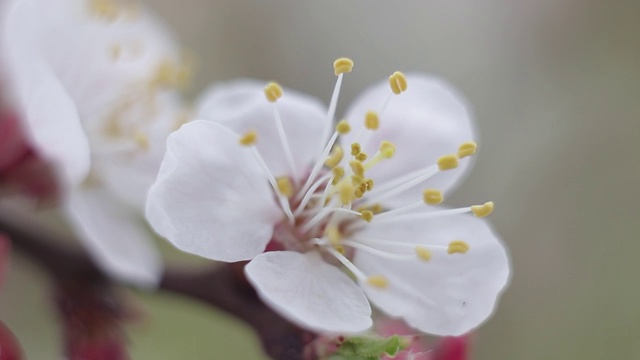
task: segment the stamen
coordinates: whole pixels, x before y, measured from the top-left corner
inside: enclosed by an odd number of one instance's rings
[[[443,199],[443,196],[441,191],[434,189],[425,189],[423,192],[423,202],[429,205],[436,205],[442,203]]]
[[[359,177],[364,178],[365,167],[364,166],[361,161],[353,160],[349,162],[350,167],[353,173],[354,174]]]
[[[283,91],[282,87],[278,84],[274,82],[270,82],[264,89],[264,91],[265,95],[268,100],[269,101],[273,103],[277,101],[278,99],[282,97],[283,93]]]
[[[89,11],[95,16],[104,18],[105,20],[112,21],[119,15],[119,6],[112,0],[91,0],[88,5],[89,7]]]
[[[424,261],[428,261],[430,260],[432,255],[430,250],[422,246],[418,246],[415,248],[416,254],[420,259]]]
[[[283,89],[276,82],[271,82],[265,87],[264,92],[267,99],[274,104],[273,108],[274,116],[274,120],[278,133],[284,153],[293,176],[297,175],[297,171],[291,148],[285,133],[281,116],[276,101],[283,96]]]
[[[325,166],[329,168],[333,168],[337,166],[342,160],[343,158],[343,153],[344,155],[342,148],[338,145],[337,145],[332,152],[325,162]]]
[[[446,155],[439,158],[437,162],[438,168],[442,171],[453,169],[457,168],[459,164],[458,158],[456,154],[452,154],[450,155]]]
[[[462,144],[459,148],[457,154],[458,158],[462,158],[473,155],[476,153],[477,149],[477,145],[474,141],[470,141]]]
[[[310,200],[317,189],[317,188],[330,179],[335,174],[327,174],[314,183],[305,194],[302,200],[295,211],[294,210],[294,215],[297,216],[301,214],[304,210]],[[335,170],[340,168],[338,167],[332,169]]]
[[[402,72],[396,71],[389,78],[389,82],[392,92],[397,95],[407,90],[407,80],[405,76]]]
[[[368,158],[367,154],[363,152],[362,152],[355,156],[355,158],[356,160],[362,163],[363,162]]]
[[[355,188],[350,181],[342,181],[337,185],[339,196],[340,201],[342,205],[349,205],[353,199]]]
[[[177,63],[171,60],[166,59],[160,62],[152,79],[151,82],[152,87],[178,88],[182,89],[186,87],[190,80],[191,74],[191,70],[189,64],[185,62],[181,63]]]
[[[379,127],[379,122],[380,122],[378,114],[374,111],[368,111],[365,116],[365,127],[369,130],[373,131],[378,129]]]
[[[256,144],[258,136],[257,131],[253,130],[251,130],[246,133],[239,139],[239,143],[244,146],[250,146]]]
[[[338,227],[334,225],[332,226],[327,226],[325,233],[326,236],[329,241],[334,247],[339,244],[343,237],[343,236]]]
[[[322,246],[323,250],[324,249],[332,255],[346,267],[360,282],[366,281],[367,276],[343,255],[331,247]]]
[[[291,225],[295,222],[295,218],[290,207],[289,200],[281,194],[279,185],[273,174],[272,174],[263,158],[255,146],[251,146],[250,148],[252,151],[256,160],[263,170],[264,173],[272,187],[280,203],[282,209],[288,218]]]
[[[352,71],[354,64],[352,60],[348,58],[340,58],[336,60],[335,61],[333,65],[334,67],[334,72],[336,76],[337,76],[344,73],[348,73]]]
[[[341,120],[336,126],[336,131],[341,135],[345,135],[349,133],[351,129],[350,124],[345,120]]]
[[[351,144],[351,154],[352,156],[356,156],[361,153],[361,146],[359,143],[355,142]]]
[[[293,186],[289,178],[287,177],[278,177],[277,180],[278,187],[280,191],[281,194],[290,199],[293,195]]]
[[[343,240],[342,244],[362,251],[367,252],[376,256],[388,259],[401,260],[412,260],[416,258],[414,254],[408,255],[410,254],[398,254],[381,250],[362,244],[362,243],[350,240]]]
[[[376,193],[367,199],[367,204],[371,203],[375,203],[401,193],[427,180],[438,173],[438,167],[434,165],[424,170],[420,170],[419,172],[414,172],[390,183],[385,184],[376,189]],[[418,173],[417,177],[414,175]],[[407,176],[414,176],[411,178]]]
[[[333,213],[338,213],[336,212],[343,213],[353,215],[360,216],[360,213],[354,210],[349,209],[340,207],[324,207],[321,211],[308,221],[301,227],[301,230],[304,234],[310,230],[327,216]]]
[[[411,208],[410,207],[417,207],[419,203],[415,203],[402,208],[391,210],[378,215],[374,218],[375,224],[393,222],[409,221],[424,220],[439,217],[463,214],[471,211],[471,207],[425,212],[418,212],[404,213]],[[358,224],[355,224],[349,228],[355,230],[362,227]]]
[[[453,254],[457,253],[464,254],[468,252],[470,248],[470,246],[465,242],[461,240],[456,240],[449,243],[448,250],[448,254]]]
[[[370,159],[365,164],[365,170],[368,170],[383,160],[392,158],[395,153],[396,148],[394,144],[388,141],[382,141],[379,148],[378,152]]]
[[[336,130],[333,134],[315,164],[307,180],[301,189],[298,196],[302,196],[301,194],[305,193],[308,189],[315,179],[322,166],[325,161],[325,159],[329,153],[335,142],[339,133]]]
[[[344,168],[340,166],[337,166],[333,168],[332,171],[333,176],[332,185],[335,185],[339,183],[343,178],[345,174],[345,172]]]
[[[370,223],[374,216],[374,214],[372,211],[368,210],[365,210],[361,211],[361,218],[365,221]]]
[[[470,208],[473,213],[476,217],[483,217],[487,216],[493,212],[494,207],[494,203],[490,201],[482,205],[478,205],[472,206]]]
[[[147,135],[140,131],[136,131],[135,136],[134,134],[134,139],[136,143],[142,150],[146,151],[150,148],[150,143],[149,139]]]
[[[373,275],[367,278],[367,284],[368,284],[375,287],[383,289],[388,287],[388,279],[385,277],[381,275]]]

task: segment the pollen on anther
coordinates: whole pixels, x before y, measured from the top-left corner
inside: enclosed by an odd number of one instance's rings
[[[264,89],[264,93],[269,102],[275,102],[280,98],[281,98],[283,94],[283,90],[281,86],[278,84],[274,82],[270,82]]]
[[[339,146],[335,146],[331,153],[325,162],[325,166],[329,168],[333,168],[335,167],[341,162],[344,155],[342,148]]]
[[[334,72],[336,76],[337,76],[344,73],[348,73],[352,71],[354,64],[352,60],[348,58],[340,58],[336,60],[335,61],[333,65],[334,67]]]
[[[293,196],[293,186],[290,179],[287,177],[281,177],[277,178],[277,184],[280,191],[285,197],[290,198]]]
[[[253,145],[257,142],[258,136],[257,131],[254,130],[250,130],[242,136],[239,140],[240,145],[249,146]]]
[[[336,133],[337,131],[340,135],[344,135],[349,133],[351,129],[350,125],[349,124],[346,120],[340,120],[336,126]]]
[[[443,199],[443,195],[442,192],[436,189],[425,189],[423,192],[423,200],[426,204],[431,205],[436,205],[442,203]]]
[[[430,260],[432,255],[430,250],[426,248],[421,246],[418,246],[415,248],[416,254],[420,259],[424,261],[428,261]]]
[[[483,217],[487,216],[492,213],[492,212],[494,208],[494,203],[490,201],[488,202],[487,202],[482,205],[477,205],[471,206],[471,210],[476,217]]]
[[[372,275],[367,278],[367,283],[372,286],[383,289],[384,288],[388,287],[388,283],[389,283],[387,278],[381,275]]]
[[[367,153],[361,152],[355,156],[355,159],[360,162],[364,162],[368,157]]]
[[[460,240],[455,240],[451,242],[450,241],[447,251],[449,255],[457,253],[464,254],[468,252],[470,248],[469,244],[464,241]]]
[[[345,172],[344,168],[340,166],[337,166],[332,169],[332,173],[333,177],[332,185],[336,185],[337,183],[341,181],[344,176]]]
[[[336,245],[342,240],[342,234],[338,228],[337,226],[328,226],[326,230],[325,231],[325,235],[331,244],[335,246]]]
[[[365,127],[370,130],[377,130],[379,127],[379,118],[378,114],[374,111],[368,111],[365,115]]]
[[[441,157],[438,159],[437,164],[440,170],[443,171],[457,168],[459,164],[458,157],[454,154],[449,154],[451,155],[446,155]]]
[[[374,215],[372,211],[368,210],[364,210],[359,214],[361,214],[361,218],[367,222],[369,222],[373,219]]]
[[[396,71],[389,78],[389,82],[392,92],[397,95],[407,90],[407,80],[405,76],[402,72]]]
[[[388,141],[382,141],[380,145],[379,150],[382,155],[383,156],[388,159],[392,157],[395,154],[396,148],[394,144]]]
[[[459,150],[458,148],[457,157],[462,158],[473,155],[476,153],[477,149],[477,144],[473,141],[469,141],[460,145]]]
[[[351,144],[351,155],[353,156],[357,156],[361,151],[361,146],[359,143],[355,142]]]
[[[374,186],[374,182],[373,179],[369,178],[367,179],[365,179],[366,189],[367,191],[371,191],[372,190]]]

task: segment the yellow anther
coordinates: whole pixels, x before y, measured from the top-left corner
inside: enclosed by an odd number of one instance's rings
[[[383,208],[381,204],[377,203],[370,207],[370,209],[374,214],[378,214],[382,212],[383,210]]]
[[[351,129],[350,125],[349,124],[346,120],[340,120],[336,126],[336,130],[340,135],[344,135],[349,133]]]
[[[470,248],[469,244],[464,241],[460,240],[457,240],[450,242],[448,248],[448,254],[452,254],[457,253],[463,254],[468,252]]]
[[[424,261],[428,261],[430,260],[432,255],[430,250],[426,248],[421,246],[418,246],[415,248],[416,254],[420,259]]]
[[[366,189],[367,191],[371,191],[373,189],[374,183],[373,179],[367,178],[369,179],[365,179]]]
[[[242,136],[239,140],[240,145],[249,146],[254,145],[257,141],[258,137],[258,133],[254,130],[250,130]]]
[[[389,78],[389,82],[392,92],[397,95],[407,90],[407,80],[405,76],[402,72],[397,71],[392,74]]]
[[[358,176],[363,178],[365,169],[361,161],[353,160],[349,162],[349,164],[354,175]]]
[[[361,153],[361,146],[359,143],[355,142],[351,144],[351,154],[352,156],[356,156]]]
[[[365,127],[370,130],[377,130],[379,127],[379,118],[378,114],[374,111],[368,111],[365,115]]]
[[[332,185],[335,185],[341,181],[344,176],[345,172],[344,168],[340,166],[337,166],[332,169],[333,180],[332,181]]]
[[[96,16],[101,17],[105,19],[110,21],[114,20],[119,14],[120,10],[118,4],[111,0],[91,0],[88,5],[91,13]]]
[[[341,254],[344,255],[346,255],[346,251],[344,247],[345,246],[339,245],[335,245],[334,248],[337,251]]]
[[[348,58],[340,58],[336,60],[335,61],[333,65],[334,67],[334,72],[336,76],[337,76],[344,73],[348,73],[352,71],[354,64],[352,60]]]
[[[290,198],[293,196],[294,189],[290,179],[287,177],[280,177],[278,178],[277,179],[277,184],[281,194],[283,194],[285,197]]]
[[[325,162],[325,166],[329,168],[333,168],[337,166],[342,160],[344,155],[342,148],[339,146],[335,146],[330,155]]]
[[[342,205],[346,205],[350,204],[353,199],[354,195],[355,188],[353,184],[351,182],[347,181],[342,181],[337,185],[339,194],[340,201]]]
[[[369,222],[373,219],[374,215],[374,214],[372,211],[368,210],[365,210],[361,211],[361,218],[367,222]]]
[[[139,131],[137,131],[134,136],[134,139],[137,145],[143,150],[148,150],[150,146],[150,144],[149,139],[147,135]]]
[[[492,212],[494,208],[494,203],[490,201],[483,204],[484,205],[479,205],[471,206],[471,210],[476,217],[483,217],[487,216],[492,213]]]
[[[457,155],[459,158],[462,158],[473,155],[476,153],[477,149],[477,144],[473,141],[469,141],[464,143],[460,146],[458,150]]]
[[[425,189],[423,192],[423,200],[426,204],[431,205],[435,205],[440,204],[443,200],[443,195],[441,191],[434,189]]]
[[[443,171],[457,168],[459,163],[457,155],[453,154],[449,154],[451,155],[446,155],[439,158],[437,162],[437,164],[440,170]]]
[[[264,92],[267,99],[271,102],[275,102],[280,98],[281,98],[283,94],[283,90],[281,86],[275,82],[271,82],[264,88]]]
[[[355,159],[360,162],[364,162],[368,157],[366,153],[362,152],[361,152],[355,156]]]
[[[380,154],[386,158],[388,159],[392,157],[395,154],[396,148],[394,144],[388,141],[382,141],[379,148]]]
[[[159,63],[155,73],[151,81],[151,86],[158,86],[180,88],[184,88],[189,83],[191,75],[191,69],[187,62],[179,63],[172,60],[164,60]]]
[[[367,278],[367,283],[372,286],[383,289],[384,288],[388,287],[388,279],[385,277],[381,275],[372,275]]]
[[[331,244],[335,246],[342,240],[342,234],[337,226],[333,225],[332,226],[328,226],[326,230],[325,231],[325,235]]]

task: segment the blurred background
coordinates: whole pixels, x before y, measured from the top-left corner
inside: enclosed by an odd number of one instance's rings
[[[304,91],[328,102],[334,83],[332,61],[344,55],[355,60],[354,72],[345,79],[338,114],[361,90],[396,70],[429,72],[447,79],[462,91],[473,106],[481,136],[476,166],[471,175],[450,200],[454,206],[492,200],[498,205],[491,219],[511,251],[513,267],[512,283],[493,317],[477,332],[474,360],[550,359],[640,359],[640,289],[638,257],[640,246],[640,4],[637,0],[609,2],[591,0],[359,1],[211,0],[145,0],[175,31],[181,42],[197,59],[197,75],[189,94],[193,96],[213,82],[244,76],[278,81],[285,86]],[[258,345],[249,328],[225,314],[181,298],[140,294],[151,320],[131,329],[132,359],[209,359],[223,351],[227,358],[262,359]],[[0,315],[21,340],[29,359],[50,359],[59,347],[55,320],[47,302],[47,284],[43,275],[24,259],[15,256],[5,295],[0,304]],[[168,256],[175,258],[176,252],[165,246]],[[195,261],[192,257],[180,256],[180,261]]]

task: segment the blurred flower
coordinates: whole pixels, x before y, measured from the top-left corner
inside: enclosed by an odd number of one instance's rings
[[[350,59],[338,59],[335,65],[337,82],[328,113],[318,101],[271,83],[265,88],[253,81],[238,81],[213,88],[201,101],[198,118],[169,137],[167,152],[156,183],[150,188],[146,214],[155,230],[179,248],[215,260],[230,262],[250,260],[244,271],[262,299],[294,323],[321,332],[351,333],[366,330],[372,323],[368,299],[390,316],[404,318],[409,325],[425,332],[443,335],[462,334],[478,325],[489,316],[510,272],[504,246],[482,218],[491,212],[493,203],[457,209],[436,207],[442,200],[442,192],[450,189],[459,180],[474,150],[471,118],[462,102],[450,87],[437,79],[417,74],[408,77],[394,72],[388,83],[372,87],[357,99],[332,134],[331,126],[344,73],[351,71]],[[285,251],[262,252],[271,240]],[[333,265],[343,265],[352,274],[353,279]],[[339,145],[333,146],[341,133]]]
[[[151,236],[140,216],[148,188],[155,178],[164,150],[166,136],[178,126],[184,117],[177,91],[187,80],[188,70],[172,38],[159,21],[143,8],[110,0],[11,0],[4,9],[1,33],[2,56],[0,60],[13,91],[13,102],[35,153],[51,162],[56,169],[66,212],[77,232],[99,264],[112,276],[142,286],[153,286],[159,279],[162,266],[156,250],[149,242]]]

